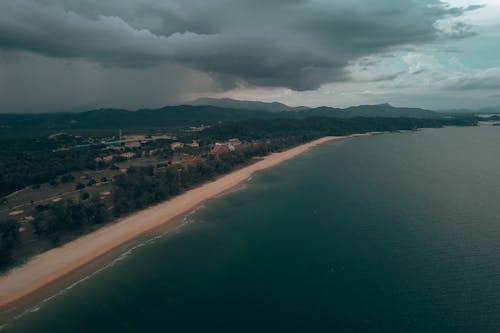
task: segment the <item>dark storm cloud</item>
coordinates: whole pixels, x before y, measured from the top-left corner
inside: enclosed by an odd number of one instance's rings
[[[354,3],[349,0],[328,1],[324,0],[147,0],[143,1],[123,0],[90,0],[86,1],[66,0],[1,0],[0,8],[0,48],[6,50],[21,50],[59,58],[78,58],[106,65],[130,68],[144,68],[164,64],[175,64],[208,73],[226,88],[241,82],[259,86],[280,86],[300,90],[316,89],[324,83],[349,79],[344,70],[350,62],[363,57],[387,51],[399,46],[431,42],[443,36],[434,23],[444,18],[461,15],[466,11],[478,8],[452,8],[437,0],[367,0]],[[454,38],[465,37],[472,32],[464,25],[456,25]]]
[[[126,68],[115,66],[107,66],[87,61],[83,59],[64,59],[47,57],[31,53],[0,51],[0,112],[7,113],[32,112],[74,111],[105,107],[136,109],[147,107],[157,108],[170,103],[179,103],[183,101],[183,94],[213,89],[211,80],[208,76],[174,64],[164,64],[143,68]]]

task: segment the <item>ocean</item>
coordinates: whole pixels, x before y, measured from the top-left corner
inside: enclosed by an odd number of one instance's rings
[[[445,128],[406,133],[393,133],[328,142],[278,166],[257,173],[240,189],[209,201],[194,212],[184,217],[184,226],[176,231],[153,239],[137,246],[111,265],[29,311],[3,328],[1,332],[385,332],[500,332],[500,127],[485,126],[473,128]]]

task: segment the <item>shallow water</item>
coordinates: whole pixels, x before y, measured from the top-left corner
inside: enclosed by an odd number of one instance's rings
[[[1,332],[191,332],[210,331],[243,332],[321,332],[500,332],[500,127],[480,127],[476,128],[449,128],[412,133],[380,135],[327,143],[283,164],[256,174],[244,189],[210,201],[189,217],[190,223],[179,232],[162,237],[136,248],[125,257],[7,326]]]

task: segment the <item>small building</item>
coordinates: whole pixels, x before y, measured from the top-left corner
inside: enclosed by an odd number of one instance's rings
[[[108,156],[99,157],[95,158],[95,161],[98,162],[110,162],[114,159],[112,158],[116,155],[106,155]]]
[[[218,155],[230,152],[228,145],[224,143],[222,143],[216,142],[211,151],[211,154],[214,155]]]
[[[241,148],[241,141],[237,138],[232,138],[234,139],[230,139],[227,143],[228,147],[231,151],[235,151]]]
[[[199,148],[199,142],[197,140],[193,140],[192,143],[188,144],[185,144],[189,147],[194,148]]]
[[[125,143],[125,147],[130,148],[137,148],[141,147],[141,143],[138,141],[133,141],[131,142],[127,142]]]
[[[184,143],[180,142],[172,142],[170,146],[172,150],[174,150],[179,149],[184,147]]]
[[[107,145],[107,147],[105,147],[101,150],[105,150],[122,151],[124,148],[123,147],[118,145],[118,144],[117,142],[116,145]],[[114,143],[112,143],[114,144],[116,143]]]
[[[129,159],[135,157],[136,154],[133,152],[125,152],[127,153],[123,153],[119,155],[119,156]]]
[[[201,126],[191,126],[187,132],[200,132],[211,127],[212,126],[202,124]]]

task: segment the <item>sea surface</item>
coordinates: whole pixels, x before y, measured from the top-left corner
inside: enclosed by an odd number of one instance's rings
[[[300,332],[500,332],[500,127],[449,128],[361,137],[327,143],[276,167],[257,173],[242,189],[212,200],[185,218],[186,224],[181,230],[155,239],[135,248],[112,265],[35,308],[2,329],[6,332]]]

